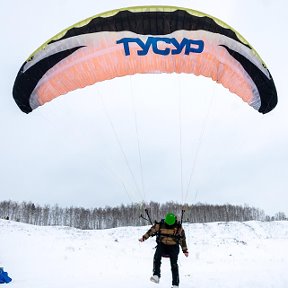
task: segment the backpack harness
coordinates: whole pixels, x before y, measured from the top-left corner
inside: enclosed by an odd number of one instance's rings
[[[174,231],[173,234],[169,234],[161,233],[161,226],[162,228],[165,224],[164,220],[163,218],[160,222],[156,222],[155,220],[155,223],[160,225],[159,231],[156,232],[155,235],[151,235],[154,236],[156,236],[156,242],[158,245],[161,241],[161,237],[167,237],[175,239],[177,244],[179,244],[180,239],[184,237],[180,235],[180,230],[182,227],[181,223],[179,222],[177,222],[174,228],[173,227]]]

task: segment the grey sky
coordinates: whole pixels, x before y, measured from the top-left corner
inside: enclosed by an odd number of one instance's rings
[[[266,115],[261,115],[245,104],[236,96],[211,80],[191,75],[140,75],[107,81],[63,96],[27,115],[19,110],[12,97],[12,86],[18,70],[27,57],[44,42],[65,28],[79,21],[99,13],[122,7],[141,5],[165,5],[168,1],[123,1],[119,0],[99,1],[59,1],[53,0],[45,2],[12,0],[0,2],[0,12],[2,23],[1,59],[0,152],[0,200],[31,201],[42,204],[76,205],[87,207],[124,204],[143,200],[188,202],[247,204],[262,208],[268,213],[282,211],[288,214],[288,161],[287,108],[288,104],[286,75],[287,57],[286,17],[288,5],[284,0],[272,1],[267,0],[239,1],[234,0],[220,1],[169,1],[169,5],[186,7],[201,11],[219,18],[240,32],[258,52],[269,68],[277,87],[279,104],[272,112]],[[179,120],[179,111],[181,111],[181,126]],[[180,149],[180,126],[182,136]],[[140,146],[140,158],[137,139]]]

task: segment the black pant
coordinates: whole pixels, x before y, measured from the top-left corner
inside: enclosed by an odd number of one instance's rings
[[[179,245],[167,245],[160,243],[159,243],[156,248],[155,255],[154,253],[153,270],[153,275],[158,275],[160,278],[161,274],[161,269],[160,271],[161,264],[161,260],[162,256],[166,256],[170,257],[171,270],[172,274],[172,285],[174,285],[178,286],[179,284],[179,276],[178,263],[177,265],[179,250]]]

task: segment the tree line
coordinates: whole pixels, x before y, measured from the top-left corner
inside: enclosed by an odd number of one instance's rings
[[[93,208],[89,209],[81,207],[69,207],[63,208],[58,206],[57,204],[52,206],[48,205],[41,206],[30,202],[24,202],[20,203],[8,200],[0,202],[0,218],[36,225],[47,226],[55,225],[60,226],[68,226],[83,229],[104,229],[125,226],[141,226],[150,224],[145,209],[147,209],[151,218],[152,222],[161,220],[167,212],[172,212],[176,214],[180,220],[182,210],[186,210],[183,214],[183,222],[192,223],[222,222],[237,221],[241,222],[253,220],[262,221],[287,220],[286,216],[282,211],[271,217],[267,215],[263,210],[245,205],[244,206],[227,204],[219,205],[211,205],[199,203],[191,205],[187,204],[184,205],[173,202],[169,202],[162,204],[156,202],[144,203],[134,203],[127,205],[122,205],[115,207]]]

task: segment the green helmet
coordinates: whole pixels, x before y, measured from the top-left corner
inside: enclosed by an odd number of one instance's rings
[[[166,224],[171,225],[175,224],[176,220],[176,216],[172,213],[167,213],[165,217],[165,220],[164,220]]]

